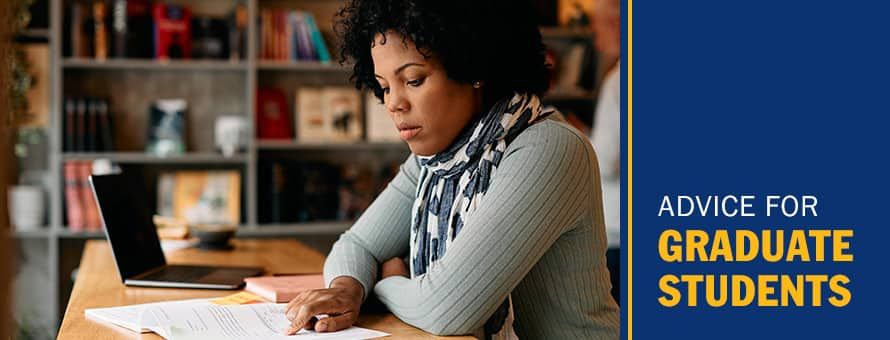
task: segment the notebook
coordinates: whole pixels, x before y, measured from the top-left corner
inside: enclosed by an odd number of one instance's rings
[[[264,269],[257,267],[227,267],[204,265],[167,265],[158,235],[146,202],[147,194],[142,184],[143,178],[124,173],[90,176],[90,183],[96,199],[108,241],[112,249],[114,260],[124,285],[135,286],[215,289],[237,289],[243,286],[243,278],[261,274]]]
[[[283,303],[290,302],[298,293],[308,290],[325,288],[323,274],[308,274],[306,275],[270,276],[246,278],[245,290],[260,296],[272,302]]]

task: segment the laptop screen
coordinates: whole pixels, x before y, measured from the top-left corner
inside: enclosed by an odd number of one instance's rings
[[[113,252],[114,258],[122,280],[166,264],[165,258],[161,248],[159,239],[146,201],[147,193],[139,177],[122,173],[118,174],[90,176],[90,180],[105,228],[107,237]]]

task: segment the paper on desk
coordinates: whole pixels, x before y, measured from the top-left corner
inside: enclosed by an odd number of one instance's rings
[[[147,310],[160,326],[157,333],[168,339],[222,339],[251,340],[255,339],[274,340],[298,339],[305,340],[323,339],[327,340],[360,339],[388,336],[389,334],[377,331],[356,327],[337,332],[321,333],[303,330],[293,336],[282,335],[290,324],[283,312],[284,304],[263,303],[259,304],[224,306],[209,304],[169,304],[150,306]]]
[[[85,314],[87,318],[93,320],[101,322],[109,323],[126,328],[133,331],[142,333],[151,332],[151,330],[141,326],[140,321],[141,316],[144,309],[144,305],[133,305],[131,306],[114,307],[104,308],[86,309]]]
[[[208,299],[196,299],[192,300],[184,300],[161,302],[114,307],[85,309],[85,314],[87,318],[96,321],[113,324],[136,332],[145,333],[155,331],[153,328],[157,328],[159,326],[153,317],[146,318],[144,312],[148,306],[163,304],[209,304]]]

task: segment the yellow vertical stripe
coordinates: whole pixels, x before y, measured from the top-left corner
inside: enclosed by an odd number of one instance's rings
[[[632,0],[628,0],[628,17],[627,21],[628,47],[627,63],[628,73],[627,77],[628,95],[628,113],[627,124],[628,131],[627,135],[628,151],[627,164],[628,162],[627,208],[628,234],[627,238],[628,242],[628,331],[628,340],[632,340]]]

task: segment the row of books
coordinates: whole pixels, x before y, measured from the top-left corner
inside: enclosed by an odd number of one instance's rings
[[[101,59],[110,58],[137,58],[182,59],[199,58],[240,60],[245,58],[247,13],[245,5],[237,5],[226,18],[193,16],[189,7],[145,0],[96,0],[87,2],[72,2],[67,5],[65,15],[65,38],[62,43],[64,56]]]
[[[287,98],[283,90],[274,88],[262,88],[257,91],[256,114],[257,135],[260,140],[293,140],[309,143],[354,142],[362,140],[362,133],[367,127],[367,140],[374,142],[391,142],[400,141],[398,133],[385,108],[371,93],[364,96],[364,110],[362,110],[362,93],[350,87],[327,86],[325,87],[300,87],[294,93],[294,115],[290,114]]]
[[[380,169],[367,165],[279,160],[265,161],[260,163],[259,223],[285,223],[338,220],[348,221],[357,219],[399,170],[399,163],[384,164]],[[175,218],[191,224],[238,224],[241,220],[241,174],[232,170],[222,171],[182,170],[161,173],[157,183],[157,215]],[[68,161],[64,163],[65,205],[67,224],[72,231],[99,231],[102,225],[98,209],[87,179],[93,172],[93,161]]]
[[[357,219],[398,171],[399,163],[388,164],[378,169],[368,165],[342,164],[277,159],[260,162],[258,170],[260,174],[258,211],[260,223],[290,223],[333,220],[348,221]]]
[[[69,97],[64,100],[63,133],[63,151],[68,152],[105,152],[114,150],[112,115],[109,111],[109,104],[107,99],[99,98]]]
[[[72,231],[98,231],[102,229],[102,224],[97,205],[88,181],[89,177],[92,173],[92,161],[69,161],[64,163],[64,182],[65,208],[68,228]]]
[[[331,62],[330,54],[312,13],[303,11],[293,11],[281,9],[262,9],[258,18],[259,52],[259,57],[265,60],[288,61],[308,61]]]

